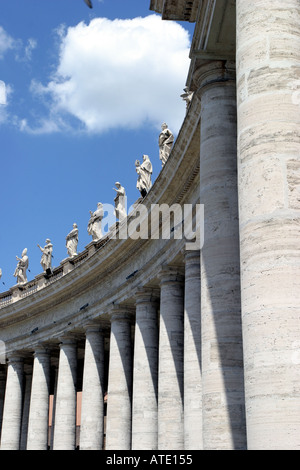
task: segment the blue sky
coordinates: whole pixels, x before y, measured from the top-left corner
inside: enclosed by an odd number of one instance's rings
[[[113,204],[115,182],[119,181],[125,187],[129,206],[137,200],[140,194],[136,188],[137,177],[134,162],[145,154],[149,155],[153,165],[153,183],[161,170],[158,151],[158,138],[161,123],[165,121],[176,136],[185,115],[185,103],[180,97],[184,87],[189,65],[188,53],[194,24],[164,21],[149,9],[150,0],[93,0],[93,9],[89,9],[82,0],[0,0],[0,213],[1,220],[0,241],[0,267],[3,273],[0,282],[0,292],[6,291],[17,282],[13,275],[16,265],[16,255],[20,257],[24,248],[28,248],[29,264],[28,280],[32,279],[42,271],[40,264],[41,253],[36,244],[44,245],[47,237],[53,242],[53,267],[58,266],[67,255],[65,239],[75,221],[79,229],[78,251],[82,251],[91,240],[87,228],[90,210],[95,211],[98,202]]]

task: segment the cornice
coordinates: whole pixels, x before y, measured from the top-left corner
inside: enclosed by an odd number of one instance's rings
[[[154,11],[161,14],[163,20],[171,20],[196,22],[197,11],[201,0],[151,0],[150,5],[150,10]]]
[[[236,0],[202,0],[198,9],[195,29],[190,52],[190,57],[191,61],[190,68],[187,80],[187,85],[192,91],[196,89],[193,81],[193,77],[196,70],[206,61],[218,60],[229,61],[235,60],[236,48]]]

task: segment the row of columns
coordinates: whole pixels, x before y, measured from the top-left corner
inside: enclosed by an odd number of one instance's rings
[[[185,254],[185,270],[166,267],[159,274],[160,288],[140,288],[135,295],[136,299],[135,318],[130,308],[116,307],[111,313],[111,323],[108,378],[108,392],[105,448],[109,450],[202,449],[204,445],[203,436],[207,426],[203,417],[206,411],[203,407],[202,355],[206,349],[202,347],[200,304],[200,251],[190,251]],[[51,351],[45,346],[39,346],[34,353],[33,368],[26,439],[22,430],[23,382],[24,370],[22,356],[10,357],[8,365],[1,437],[1,449],[19,449],[22,435],[27,442],[22,444],[27,449],[47,449],[48,433],[50,363]],[[103,449],[104,421],[104,336],[100,324],[93,323],[86,326],[85,349],[83,375],[80,439],[80,450],[99,450]],[[55,400],[53,450],[71,450],[75,448],[76,409],[77,344],[72,335],[61,339]],[[232,437],[222,444],[224,448],[232,446]],[[221,414],[219,420],[219,431],[223,426]]]
[[[131,309],[116,307],[111,313],[111,325],[109,359],[107,419],[106,424],[106,449],[131,449],[184,448],[183,384],[184,297],[184,276],[173,269],[167,268],[160,273],[161,289],[140,288],[136,293],[135,330],[133,342],[133,315]],[[46,450],[48,443],[50,368],[51,351],[45,344],[35,348],[31,381],[25,380],[30,392],[23,395],[24,363],[21,355],[10,356],[8,364],[1,434],[1,450],[14,450],[24,446],[29,450]],[[80,438],[80,450],[103,449],[104,421],[104,337],[100,324],[92,323],[85,327],[85,349],[83,375]],[[77,342],[75,338],[70,335],[62,338],[60,344],[57,383],[55,393],[55,404],[53,450],[70,450],[75,448],[76,412]],[[190,298],[186,314],[196,316],[200,321],[200,294],[199,290],[200,260],[199,252],[192,252],[186,255],[186,270],[194,259],[198,267],[194,274],[197,286],[193,306]],[[200,387],[196,384],[193,408],[200,408],[201,400]],[[200,432],[194,432],[196,446],[201,446],[201,414],[197,425]],[[200,371],[199,352],[195,352],[194,368]],[[27,420],[21,417],[26,405],[29,411]],[[189,413],[187,405],[186,426],[188,430]],[[30,397],[27,406],[23,396]],[[187,275],[186,288],[191,279]],[[192,341],[189,335],[189,349]]]

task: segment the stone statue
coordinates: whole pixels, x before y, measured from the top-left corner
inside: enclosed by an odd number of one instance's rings
[[[72,231],[67,235],[66,240],[66,244],[67,250],[69,257],[73,257],[77,255],[78,235],[78,230],[76,222],[75,224],[74,222]]]
[[[28,268],[29,264],[29,260],[27,254],[27,248],[25,248],[22,253],[22,258],[19,258],[17,255],[16,258],[18,261],[18,263],[13,276],[17,278],[17,284],[20,285],[27,283],[27,274],[26,272]]]
[[[102,221],[104,212],[103,211],[103,204],[99,202],[97,205],[97,208],[95,212],[89,211],[90,213],[90,218],[88,224],[87,230],[90,236],[91,234],[93,241],[95,241],[101,239],[103,235],[102,234]]]
[[[166,162],[169,157],[174,141],[174,137],[172,133],[168,128],[167,124],[163,123],[161,127],[162,131],[159,136],[159,157],[162,163],[162,166],[164,166]]]
[[[44,271],[51,270],[52,258],[53,245],[51,243],[50,239],[46,239],[46,244],[44,248],[42,248],[39,244],[37,245],[40,249],[43,254],[42,255],[40,263],[41,264]]]
[[[115,206],[115,214],[116,218],[120,221],[127,217],[126,208],[126,197],[125,188],[121,186],[120,182],[116,182],[115,184],[117,188],[113,188],[117,193],[116,197],[114,198]]]
[[[136,186],[137,188],[140,192],[142,197],[145,197],[146,195],[149,191],[152,186],[151,177],[153,170],[151,162],[148,155],[143,155],[143,161],[141,165],[139,160],[136,160],[135,163],[136,171],[138,175],[137,185]]]
[[[186,109],[190,108],[189,107],[194,94],[195,93],[191,91],[190,92],[188,87],[185,87],[184,89],[184,93],[180,95],[183,100],[186,101]]]

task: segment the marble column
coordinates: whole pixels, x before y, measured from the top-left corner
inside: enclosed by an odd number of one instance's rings
[[[31,391],[27,442],[27,450],[47,450],[48,442],[49,403],[50,370],[50,353],[44,346],[38,346],[35,350],[34,355],[34,359]]]
[[[60,348],[58,372],[57,391],[55,407],[55,420],[53,446],[53,450],[75,450],[76,441],[76,386],[77,364],[77,347],[76,340],[72,337],[65,337],[61,339]]]
[[[9,357],[6,386],[3,416],[1,442],[1,450],[19,450],[20,442],[22,411],[23,385],[23,358],[19,355],[16,355]]]
[[[201,322],[200,303],[201,299],[200,292],[200,252],[198,250],[185,252],[185,280],[184,313],[184,450],[199,450],[203,449],[202,427],[202,382],[201,359]]]
[[[4,399],[5,395],[6,377],[7,372],[5,366],[1,367],[0,365],[0,444],[1,442],[1,437],[2,421],[3,415]]]
[[[184,446],[183,415],[183,347],[184,335],[183,331],[184,325],[184,277],[181,272],[174,268],[164,267],[159,274],[161,291],[160,304],[159,358],[158,401],[158,450],[165,450],[169,449],[178,450],[182,450]]]
[[[109,360],[108,394],[107,403],[106,440],[106,450],[130,450],[131,446],[131,410],[132,388],[132,358],[131,329],[132,315],[125,310],[120,309],[112,311],[111,322],[110,351]]]
[[[300,370],[297,358],[300,348],[300,271],[299,250],[300,230],[300,4],[299,0],[274,0],[254,1],[237,0],[237,45],[238,145],[241,267],[242,314],[244,347],[248,448],[262,450],[300,450]]]
[[[20,450],[26,450],[27,447],[28,429],[29,412],[32,381],[32,377],[33,367],[31,363],[24,362],[23,385],[23,403],[21,429],[20,446]]]
[[[241,318],[240,279],[239,234],[237,179],[237,141],[235,63],[219,61],[205,62],[194,74],[198,89],[197,93],[201,100],[200,185],[200,201],[204,206],[204,244],[201,250],[201,293],[202,369],[203,410],[203,444],[205,450],[237,450],[246,448],[243,361]]]
[[[80,440],[80,450],[102,450],[103,446],[104,424],[104,358],[104,338],[99,325],[91,324],[86,327],[86,336],[83,376],[81,415]]]
[[[158,367],[158,319],[159,297],[159,290],[148,288],[140,288],[135,292],[136,306],[136,320],[135,333],[134,356],[133,389],[132,418],[132,450],[153,450],[157,449],[157,434],[158,430],[157,417]]]
[[[51,427],[50,432],[50,450],[53,450],[54,437],[55,421],[55,413],[56,403],[57,393],[58,373],[58,362],[53,364],[53,378],[54,382],[53,387],[52,411]]]

